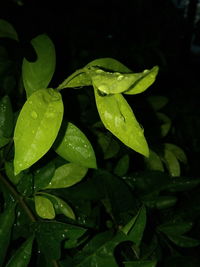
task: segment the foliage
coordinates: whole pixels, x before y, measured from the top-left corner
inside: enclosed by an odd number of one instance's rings
[[[43,34],[34,38],[31,42],[36,54],[36,61],[31,61],[21,55],[19,69],[13,73],[12,80],[18,80],[24,83],[7,84],[3,82],[9,74],[9,68],[6,47],[2,46],[0,78],[2,88],[0,103],[0,162],[1,166],[0,185],[0,266],[77,266],[107,266],[111,267],[124,266],[186,266],[199,266],[200,260],[193,259],[197,254],[196,249],[200,244],[200,239],[198,231],[199,205],[199,179],[182,175],[187,167],[187,156],[183,149],[166,138],[172,129],[172,121],[164,111],[169,99],[162,96],[148,96],[144,102],[150,111],[145,111],[146,122],[141,127],[140,117],[128,102],[133,101],[136,94],[140,94],[153,84],[158,74],[158,66],[136,73],[114,58],[100,58],[94,60],[73,73],[56,87],[52,82],[56,59],[54,44],[47,35]],[[11,39],[13,47],[20,41],[14,27],[5,20],[0,20],[0,37]],[[77,120],[71,120],[70,105],[73,111],[80,112]],[[68,98],[71,90],[75,91],[71,102]],[[13,100],[16,94],[18,95],[17,103]]]

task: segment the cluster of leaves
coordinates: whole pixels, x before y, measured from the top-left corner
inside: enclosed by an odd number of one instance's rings
[[[187,163],[187,157],[180,147],[166,142],[149,147],[142,129],[124,96],[142,93],[154,82],[158,72],[157,66],[139,73],[135,73],[118,61],[111,58],[96,59],[75,72],[54,89],[48,87],[54,74],[56,58],[54,44],[47,35],[43,34],[34,38],[31,42],[37,56],[36,60],[32,62],[22,57],[21,74],[26,101],[20,109],[14,110],[10,91],[5,87],[3,91],[8,92],[0,98],[0,158],[1,162],[0,187],[0,266],[63,266],[140,266],[144,267],[165,266],[176,266],[177,262],[181,262],[182,266],[187,266],[191,259],[189,254],[188,261],[183,261],[185,248],[199,247],[200,242],[196,235],[196,230],[193,222],[199,215],[200,210],[185,203],[184,198],[192,198],[195,204],[195,195],[191,189],[198,191],[199,180],[180,176],[180,163]],[[71,89],[75,89],[80,107],[80,121],[85,127],[87,135],[75,123],[69,120],[70,114],[66,114],[68,108],[61,92]],[[160,110],[168,103],[165,97],[149,97],[148,102],[160,122],[161,137],[165,137],[171,129],[171,120]],[[0,19],[0,38],[10,38],[19,43],[18,35],[10,23]],[[0,80],[4,79],[8,73],[4,64],[0,70]],[[132,168],[138,158],[142,158],[143,168]],[[192,266],[198,266],[199,262],[192,259]]]

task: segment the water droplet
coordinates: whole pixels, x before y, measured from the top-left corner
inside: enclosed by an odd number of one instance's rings
[[[117,78],[118,81],[122,80],[124,77],[123,75],[119,75]]]
[[[37,119],[38,115],[37,115],[36,111],[32,111],[31,113],[31,117],[34,119]]]
[[[62,234],[62,238],[65,238],[66,237],[65,234]]]

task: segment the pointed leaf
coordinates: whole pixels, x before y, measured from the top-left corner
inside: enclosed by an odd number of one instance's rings
[[[37,161],[49,150],[57,136],[62,121],[63,113],[63,106],[62,99],[60,93],[55,91],[52,89],[45,89],[37,91],[31,95],[24,105],[19,115],[16,125],[14,134],[15,152],[14,164],[15,174],[17,174],[21,171],[29,167]]]
[[[153,84],[155,80],[159,69],[157,65],[150,70],[145,70],[140,74],[139,72],[138,77],[138,78],[132,86],[132,87],[128,89],[128,90],[123,93],[128,94],[138,94],[144,92],[147,88]]]
[[[45,188],[64,188],[69,187],[77,183],[83,179],[86,174],[88,169],[74,163],[69,163],[65,164],[56,169],[53,177],[51,181],[47,187]]]
[[[12,228],[15,218],[15,205],[10,205],[6,207],[4,212],[0,214],[0,266],[3,266],[3,264],[7,249],[10,241],[10,237]]]
[[[0,19],[0,38],[8,38],[18,41],[18,37],[17,33],[11,24],[7,21],[3,19]]]
[[[42,34],[32,39],[31,43],[34,48],[37,55],[37,58],[35,62],[30,62],[24,58],[22,66],[22,75],[23,81],[27,96],[28,97],[34,92],[38,90],[43,88],[47,88],[51,80],[55,70],[56,58],[54,45],[50,38],[46,35]]]
[[[48,199],[46,197],[40,196],[36,195],[38,196],[35,196],[35,208],[37,213],[41,218],[46,219],[54,219],[55,217],[55,212],[52,202]]]
[[[30,264],[29,263],[31,256],[32,250],[32,246],[34,238],[35,237],[31,237],[25,241],[17,251],[16,251],[7,264],[6,267],[26,267]]]
[[[148,146],[146,140],[144,136],[143,131],[136,119],[133,112],[125,99],[121,94],[117,94],[104,96],[100,96],[96,87],[95,90],[95,96],[97,108],[101,119],[106,128],[126,145],[134,150],[139,153],[145,156],[148,156],[149,152]]]
[[[55,145],[55,149],[56,153],[68,161],[75,163],[84,167],[91,168],[96,168],[96,159],[94,151],[91,144],[85,135],[80,129],[70,122],[69,122],[64,130],[64,133],[61,139],[59,137]]]
[[[175,155],[169,150],[165,148],[164,153],[164,157],[163,159],[169,172],[171,175],[172,176],[180,176],[180,165]]]

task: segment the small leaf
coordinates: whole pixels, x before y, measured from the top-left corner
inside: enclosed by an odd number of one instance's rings
[[[171,222],[159,225],[157,229],[162,232],[166,234],[167,235],[180,235],[184,234],[188,232],[192,229],[193,223],[191,222],[180,222],[174,223],[172,222],[170,223]]]
[[[149,153],[148,145],[144,136],[143,131],[136,119],[133,112],[128,104],[124,98],[121,94],[117,94],[104,96],[100,96],[98,92],[97,88],[95,88],[95,96],[97,108],[101,119],[105,127],[113,134],[118,138],[126,145],[141,154],[148,157]]]
[[[80,129],[70,122],[69,122],[64,130],[64,133],[61,140],[60,141],[59,137],[55,145],[55,150],[58,155],[62,157],[68,161],[75,163],[84,167],[91,168],[96,168],[96,159],[94,151],[91,144],[85,135]]]
[[[43,88],[47,88],[51,80],[55,70],[56,58],[54,45],[50,38],[46,35],[42,34],[32,39],[31,43],[34,48],[37,55],[37,60],[34,62],[30,62],[28,61],[24,58],[22,66],[22,75],[23,81],[27,96],[28,97],[34,92],[38,90]]]
[[[7,95],[0,99],[0,138],[4,137],[9,138],[7,137],[11,137],[13,130],[13,115],[11,103],[9,98]]]
[[[128,154],[126,154],[120,158],[117,163],[114,169],[114,174],[115,174],[121,177],[125,175],[126,175],[127,172],[129,167],[129,161],[130,159]]]
[[[34,238],[35,237],[31,237],[25,241],[21,246],[14,254],[6,265],[6,267],[27,267],[29,264],[31,256],[32,250],[32,246]]]
[[[0,213],[0,266],[3,266],[4,259],[6,255],[6,253],[10,240],[11,231],[12,229],[15,218],[15,205],[10,205],[6,207],[4,212],[2,213]]]
[[[158,209],[163,209],[171,207],[175,205],[177,201],[177,197],[173,196],[160,196],[156,199],[155,203],[155,207]]]
[[[40,196],[36,195],[38,196],[35,196],[35,208],[37,213],[41,218],[46,219],[54,219],[55,217],[55,212],[52,202],[48,199],[46,197]]]
[[[169,99],[167,97],[163,96],[149,96],[147,99],[148,102],[153,109],[153,110],[157,111],[163,108],[168,103]]]
[[[14,162],[15,176],[21,171],[29,167],[37,161],[49,150],[57,136],[62,121],[63,113],[63,106],[62,99],[60,93],[55,91],[52,89],[43,89],[37,91],[31,95],[24,105],[19,115],[16,125],[14,134],[15,152]]]
[[[169,117],[164,114],[160,112],[156,112],[156,115],[158,119],[161,123],[160,129],[161,133],[161,136],[164,137],[167,135],[171,127],[171,121]]]
[[[83,179],[86,174],[88,169],[74,163],[69,163],[65,164],[56,169],[53,177],[51,181],[47,187],[45,188],[64,188],[69,187],[77,183]]]
[[[175,155],[169,150],[165,148],[164,153],[164,158],[163,156],[164,163],[165,163],[168,170],[171,176],[180,176],[180,165]]]
[[[163,164],[158,154],[154,151],[150,149],[149,157],[147,158],[145,158],[145,163],[148,169],[153,170],[162,171],[163,173],[164,169]]]
[[[195,247],[200,245],[200,240],[194,239],[186,236],[172,235],[168,235],[168,237],[172,242],[178,246],[187,248],[191,247]]]
[[[17,33],[11,24],[7,21],[3,19],[0,19],[0,38],[8,38],[18,41],[18,37]]]
[[[164,145],[165,149],[170,150],[176,157],[179,161],[185,164],[187,164],[187,157],[184,151],[182,150],[184,149],[182,149],[176,145],[169,143],[165,143]]]
[[[23,175],[23,173],[20,173],[17,175],[14,174],[14,169],[13,162],[10,162],[6,161],[5,164],[5,171],[7,176],[12,183],[16,185],[19,182]]]

